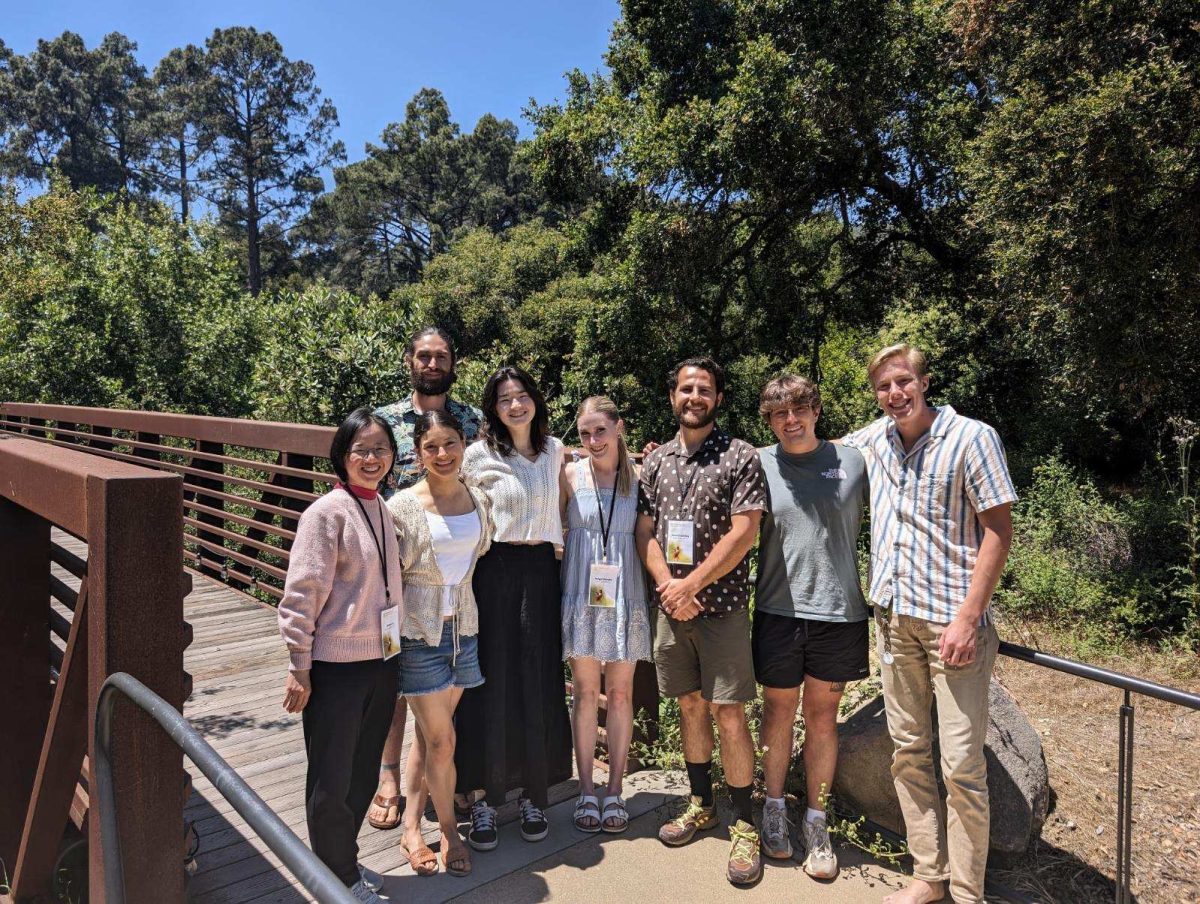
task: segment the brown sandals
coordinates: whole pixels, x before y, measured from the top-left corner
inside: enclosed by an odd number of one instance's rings
[[[410,866],[417,876],[433,876],[438,870],[438,859],[433,850],[423,843],[411,852],[402,842],[399,846],[401,852],[407,859]]]
[[[376,787],[377,791],[372,801],[372,806],[381,808],[386,815],[387,811],[394,807],[396,808],[396,815],[394,819],[375,819],[370,816],[368,810],[367,821],[373,828],[381,830],[392,830],[401,824],[402,814],[400,803],[403,797],[399,794],[385,798]],[[396,774],[396,783],[400,783],[400,763],[381,763],[380,768],[381,773],[387,772]]]
[[[402,816],[400,807],[401,795],[385,797],[376,792],[371,804],[387,811],[394,807],[397,811],[396,817],[392,820],[377,820],[367,815],[367,822],[374,828],[382,830],[390,830],[395,828],[400,824]]]
[[[472,867],[469,853],[466,846],[460,845],[443,847],[441,854],[441,861],[447,873],[452,876],[462,877],[470,874]]]

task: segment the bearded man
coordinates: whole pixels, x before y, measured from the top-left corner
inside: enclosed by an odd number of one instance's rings
[[[679,700],[683,744],[691,795],[685,810],[660,828],[659,839],[670,846],[684,845],[698,832],[717,827],[711,770],[714,741],[711,721],[717,722],[723,766],[734,810],[727,878],[736,885],[751,884],[761,876],[759,837],[750,812],[754,754],[744,706],[756,696],[748,614],[750,594],[748,556],[768,502],[761,463],[753,445],[731,437],[716,425],[716,414],[723,400],[724,370],[709,357],[694,357],[678,363],[667,377],[671,406],[680,428],[676,437],[647,455],[639,482],[639,516],[635,531],[637,549],[654,584],[659,609],[654,650],[660,694]]]

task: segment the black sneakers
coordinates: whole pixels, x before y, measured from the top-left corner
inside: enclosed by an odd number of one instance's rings
[[[487,804],[486,800],[479,800],[472,805],[470,813],[471,825],[467,840],[471,847],[479,851],[490,851],[498,846],[498,835],[495,809]],[[527,798],[520,798],[518,803],[520,811],[520,827],[522,838],[530,842],[540,841],[547,836],[549,826],[544,812]]]
[[[496,825],[496,810],[488,805],[486,800],[480,799],[473,804],[470,811],[471,825],[467,840],[471,847],[479,851],[486,851],[494,849],[498,843],[498,837]]]
[[[544,839],[548,833],[548,823],[543,811],[526,798],[520,798],[519,802],[521,825],[521,835],[525,841],[534,842]]]

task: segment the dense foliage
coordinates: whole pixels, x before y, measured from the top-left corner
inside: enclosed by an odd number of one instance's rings
[[[1200,19],[1186,0],[1056,4],[983,0],[782,0],[625,0],[602,74],[569,73],[564,104],[529,107],[534,139],[522,142],[513,124],[486,115],[469,131],[456,124],[441,93],[424,88],[359,159],[334,169],[334,186],[322,195],[318,170],[342,159],[334,110],[307,63],[289,60],[273,36],[235,27],[170,53],[148,74],[129,39],[114,33],[91,50],[69,32],[20,57],[0,44],[0,171],[14,186],[0,201],[0,394],[7,398],[132,405],[329,423],[360,402],[393,400],[408,383],[397,348],[414,323],[439,322],[455,333],[464,356],[457,393],[474,398],[492,366],[516,360],[542,380],[560,433],[581,397],[605,390],[624,408],[635,443],[671,431],[663,377],[672,361],[704,350],[729,367],[725,421],[735,432],[763,443],[770,437],[754,412],[758,386],[783,367],[815,376],[826,395],[822,429],[835,436],[874,416],[862,364],[875,347],[903,337],[932,353],[934,398],[999,427],[1023,493],[1013,562],[1000,596],[1012,611],[1089,625],[1093,639],[1113,631],[1199,631],[1198,516],[1191,451],[1198,434],[1200,365]]]

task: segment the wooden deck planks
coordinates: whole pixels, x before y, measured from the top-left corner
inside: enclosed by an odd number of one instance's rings
[[[190,569],[194,587],[184,602],[185,618],[193,629],[193,642],[185,652],[184,667],[193,677],[193,691],[183,710],[189,721],[254,790],[306,843],[304,792],[306,764],[300,716],[284,713],[281,694],[289,660],[278,632],[275,609]],[[233,808],[192,763],[184,761],[194,784],[184,815],[195,824],[199,839],[195,873],[188,887],[189,904],[302,904],[311,900]],[[382,832],[365,825],[359,840],[361,860],[378,871],[395,872],[405,860],[398,847],[399,831]],[[53,540],[81,557],[87,557],[85,544],[56,530]],[[572,781],[552,789],[552,803],[577,793]],[[429,844],[438,840],[437,824],[423,818],[421,826]],[[75,590],[79,580],[55,564],[52,572]],[[412,723],[411,716],[401,763],[407,763]],[[500,812],[505,813],[516,806],[511,802]]]

